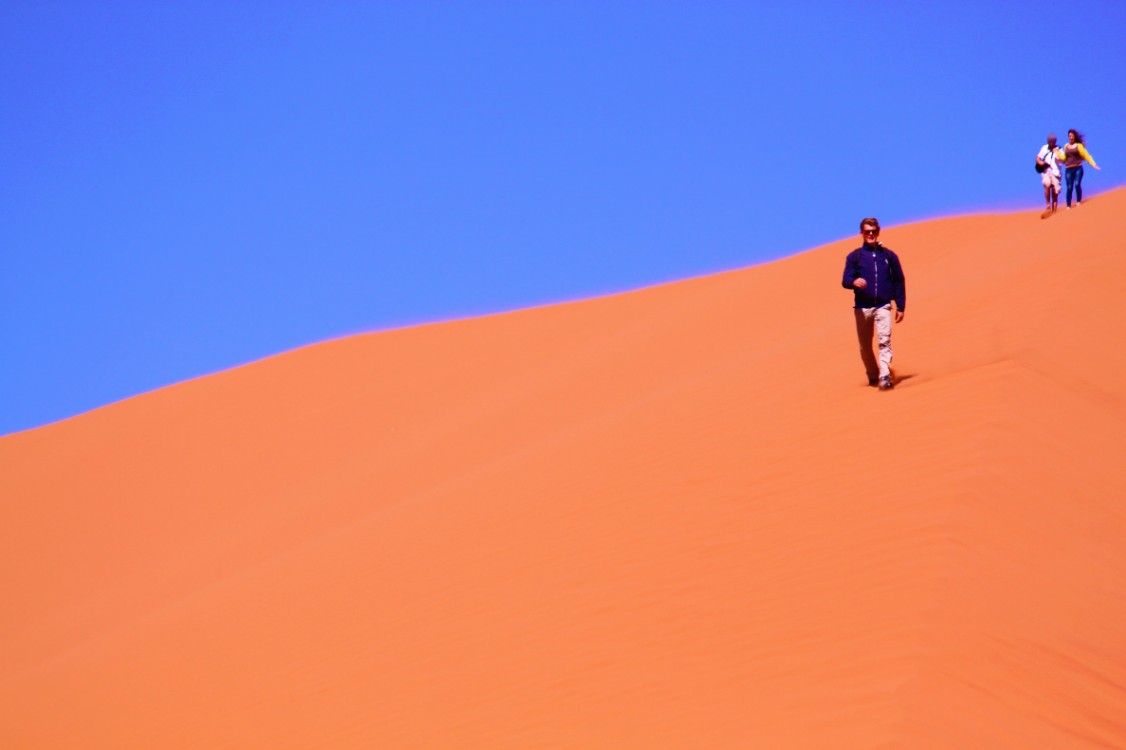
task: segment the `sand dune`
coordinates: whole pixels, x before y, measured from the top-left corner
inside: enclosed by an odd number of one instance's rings
[[[6,748],[738,748],[1126,748],[1126,308],[1126,189],[1042,222],[1036,212],[943,219],[884,230],[908,270],[909,305],[895,336],[898,389],[884,394],[868,387],[854,345],[849,293],[838,284],[849,239],[771,264],[600,299],[332,341],[148,394],[53,425],[0,439],[0,598],[0,742]]]

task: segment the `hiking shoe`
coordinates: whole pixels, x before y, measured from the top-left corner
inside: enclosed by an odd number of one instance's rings
[[[885,376],[879,379],[878,386],[880,390],[888,390],[893,388],[894,384],[890,377]]]

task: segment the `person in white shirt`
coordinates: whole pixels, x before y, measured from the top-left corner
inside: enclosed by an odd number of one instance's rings
[[[1058,200],[1061,184],[1061,173],[1058,162],[1066,157],[1057,146],[1057,139],[1055,134],[1049,134],[1047,138],[1047,144],[1040,149],[1037,158],[1037,165],[1044,167],[1040,174],[1044,188],[1046,205],[1045,214],[1053,213],[1057,210]]]

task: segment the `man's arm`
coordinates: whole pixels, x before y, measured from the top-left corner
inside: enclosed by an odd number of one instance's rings
[[[859,273],[856,261],[856,251],[852,251],[846,258],[844,271],[842,279],[842,286],[848,289],[859,288],[863,288],[867,285],[863,278],[859,278]]]
[[[905,313],[906,297],[906,293],[905,276],[900,262],[897,255],[893,253],[891,256],[894,266],[892,275],[893,283],[893,292],[897,310],[895,320],[897,323],[902,321]]]

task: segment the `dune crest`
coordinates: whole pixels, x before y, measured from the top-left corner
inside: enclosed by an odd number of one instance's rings
[[[0,734],[7,748],[322,748],[1126,748],[1126,471],[1121,467],[1126,423],[1126,318],[1120,288],[1126,273],[1126,188],[1045,221],[1035,212],[950,218],[885,229],[883,240],[904,260],[908,286],[907,316],[894,338],[900,386],[886,394],[867,387],[854,342],[849,293],[838,285],[849,239],[763,266],[592,300],[331,341],[137,397],[63,422],[0,439],[0,598]]]

